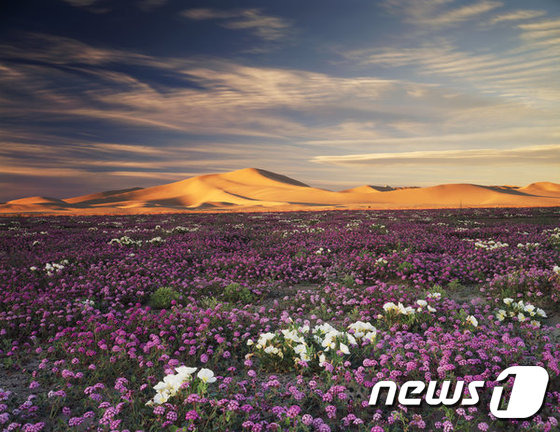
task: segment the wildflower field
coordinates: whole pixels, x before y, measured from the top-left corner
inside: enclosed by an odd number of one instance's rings
[[[456,431],[559,431],[560,375],[560,211],[555,208],[416,211],[343,211],[288,213],[196,214],[89,217],[0,218],[0,428],[6,431],[403,431],[427,430]],[[479,405],[368,406],[371,389],[378,381],[445,380],[468,382],[486,380]],[[498,420],[488,410],[491,391],[499,372],[513,365],[538,365],[547,369],[550,379],[543,409],[530,419]]]

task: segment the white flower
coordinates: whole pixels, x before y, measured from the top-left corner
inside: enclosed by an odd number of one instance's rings
[[[437,292],[433,293],[428,293],[427,296],[428,298],[432,298],[437,300],[441,299],[441,293]]]
[[[436,312],[436,309],[429,305],[428,306],[427,308],[429,312]]]
[[[527,304],[524,309],[525,311],[525,312],[529,313],[530,316],[534,316],[536,313],[535,308],[536,310],[535,306],[531,304]]]
[[[526,319],[527,318],[523,315],[524,314],[520,312],[517,316],[518,320],[521,322],[525,321]]]
[[[553,268],[553,272],[556,274],[560,275],[560,266],[556,265]]]
[[[202,368],[197,374],[197,376],[202,382],[207,383],[212,383],[216,381],[216,377],[215,379],[214,374],[210,369]]]
[[[513,302],[513,299],[511,298],[504,298],[503,300],[504,304],[509,305]]]
[[[273,346],[268,346],[263,350],[268,354],[277,354],[275,353],[279,350]]]
[[[427,302],[424,300],[417,300],[417,302],[416,303],[422,308],[427,306]]]
[[[256,342],[260,345],[265,346],[268,341],[272,340],[276,336],[274,333],[268,332],[269,333],[264,333],[260,335],[258,341]]]
[[[339,346],[340,351],[347,355],[351,353],[350,352],[348,346],[343,343],[340,343]]]
[[[175,369],[176,372],[183,380],[190,379],[190,376],[196,372],[197,368],[193,367],[181,366]]]
[[[474,316],[470,315],[466,317],[466,322],[470,324],[474,327],[477,327],[478,325],[478,321]]]
[[[252,339],[248,339],[247,341],[247,345],[250,346],[254,344],[253,340]]]
[[[153,399],[147,402],[146,405],[150,406],[154,404],[160,405],[164,403],[169,399],[170,395],[167,393],[162,393],[158,392],[153,398]]]
[[[325,337],[322,343],[322,346],[328,351],[331,349],[335,349],[336,347],[335,339],[337,335],[338,331],[337,333],[333,332],[329,332]]]
[[[282,333],[287,340],[297,343],[303,343],[304,341],[303,337],[299,336],[296,330],[281,330]]]
[[[503,321],[506,317],[506,311],[502,309],[500,309],[496,314],[496,316],[499,321]]]
[[[363,338],[366,333],[376,333],[376,329],[371,323],[361,322],[363,321],[358,321],[348,326],[349,329],[354,331],[354,337],[359,339]],[[351,335],[348,335],[350,343],[356,344],[350,339]]]
[[[183,379],[180,375],[166,375],[163,380],[154,386],[154,390],[158,392],[166,395],[171,396],[175,395],[178,390],[183,382]]]
[[[537,315],[544,318],[547,318],[547,315],[543,309],[539,308],[537,308]]]
[[[383,305],[383,309],[387,312],[394,311],[399,312],[399,307],[394,303],[392,302],[388,302]]]
[[[398,306],[398,311],[404,315],[410,315],[415,313],[414,309],[413,308],[409,306],[406,307],[401,303],[399,301]]]
[[[320,332],[326,334],[337,330],[329,324],[327,323],[323,323],[323,324],[315,326],[312,331],[314,334]]]

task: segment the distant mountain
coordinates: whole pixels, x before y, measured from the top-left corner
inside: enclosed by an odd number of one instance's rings
[[[159,186],[116,190],[63,199],[40,197],[33,197],[14,200],[0,205],[0,214],[105,214],[154,213],[203,210],[236,211],[265,209],[274,210],[337,209],[401,209],[424,208],[492,207],[527,207],[560,206],[560,185],[548,182],[534,183],[524,187],[506,186],[484,186],[472,184],[447,184],[422,188],[418,187],[394,188],[387,186],[362,186],[337,192],[312,187],[291,178],[261,169],[249,168],[226,173],[203,175]]]

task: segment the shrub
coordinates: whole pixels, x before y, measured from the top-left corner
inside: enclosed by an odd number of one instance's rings
[[[415,269],[414,264],[405,261],[405,262],[400,263],[397,268],[397,271],[404,274],[411,274]]]
[[[351,274],[347,274],[343,276],[341,280],[343,286],[348,287],[354,287],[356,284],[354,276],[350,275]]]
[[[215,308],[219,303],[219,301],[214,297],[204,297],[200,300],[199,304],[201,308],[206,309],[215,309]]]
[[[459,281],[458,279],[454,279],[450,281],[447,286],[448,290],[453,291],[459,290],[463,288],[463,286]]]
[[[170,287],[160,287],[150,296],[149,303],[153,308],[160,309],[165,309],[170,308],[173,300],[177,301],[180,297],[180,294]]]
[[[251,291],[246,287],[242,286],[237,283],[232,283],[225,287],[223,294],[224,299],[229,302],[236,302],[240,301],[244,303],[250,303],[253,299],[253,295]]]

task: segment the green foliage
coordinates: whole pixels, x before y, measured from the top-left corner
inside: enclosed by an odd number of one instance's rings
[[[348,314],[348,318],[353,321],[356,321],[361,320],[362,316],[361,311],[358,307],[354,307]]]
[[[407,326],[410,331],[418,331],[421,327],[422,323],[429,323],[434,321],[434,316],[426,311],[422,311],[421,313],[411,312],[413,313],[401,313],[394,310],[389,310],[391,311],[386,311],[383,317],[387,330],[388,329],[395,325]]]
[[[381,224],[372,224],[370,227],[370,231],[376,233],[384,235],[388,233],[388,231],[385,225]]]
[[[204,309],[215,309],[218,304],[220,304],[218,300],[214,297],[210,296],[210,297],[202,297],[199,303],[200,307]]]
[[[240,301],[244,303],[248,303],[252,302],[254,296],[252,292],[248,288],[237,283],[232,283],[224,288],[223,295],[224,299],[229,302],[236,302]]]
[[[447,293],[445,289],[440,285],[439,284],[435,284],[432,288],[428,290],[428,293],[433,295],[437,293],[441,295],[441,297],[445,297]]]
[[[354,287],[355,285],[355,279],[352,275],[348,274],[347,274],[343,276],[341,280],[342,285],[346,287]]]
[[[452,291],[461,289],[462,288],[463,288],[462,284],[460,283],[458,279],[453,279],[453,280],[449,282],[447,288]]]
[[[332,319],[335,315],[332,309],[325,303],[321,303],[321,305],[314,308],[310,311],[311,315],[314,315],[321,319],[325,321]]]
[[[150,297],[149,302],[150,306],[156,309],[166,309],[170,308],[173,300],[178,301],[180,298],[180,294],[170,287],[159,287]]]
[[[397,268],[398,272],[400,272],[404,274],[408,274],[412,273],[414,269],[414,265],[411,263],[405,261],[401,263],[400,263]]]

